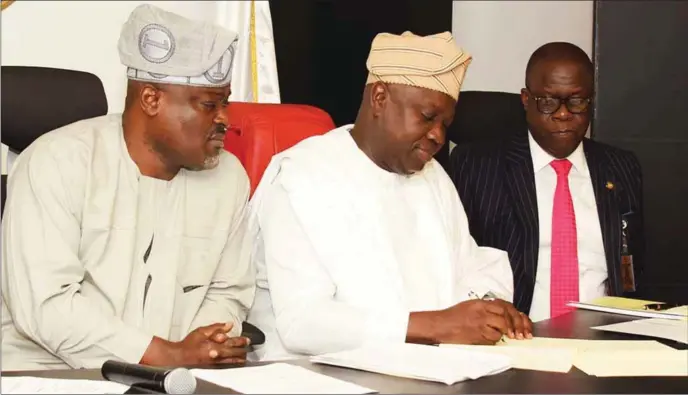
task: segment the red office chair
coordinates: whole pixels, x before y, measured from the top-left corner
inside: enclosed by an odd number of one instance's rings
[[[305,138],[317,135],[321,135],[335,128],[334,122],[325,111],[311,106],[291,104],[272,104],[232,102],[228,108],[230,129],[227,133],[225,139],[225,149],[235,155],[244,166],[250,179],[252,195],[273,155],[288,149]]]

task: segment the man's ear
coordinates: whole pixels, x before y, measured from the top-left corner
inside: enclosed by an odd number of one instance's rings
[[[142,109],[146,114],[150,116],[154,116],[158,114],[160,108],[162,92],[161,90],[150,84],[144,84],[140,91],[140,104]]]
[[[389,92],[388,88],[385,83],[379,82],[374,82],[370,87],[370,104],[374,118],[375,117],[379,116],[382,112],[384,108],[387,103],[389,96]]]
[[[526,111],[528,110],[529,94],[527,90],[528,89],[522,88],[521,91],[520,95],[521,101],[523,106]]]

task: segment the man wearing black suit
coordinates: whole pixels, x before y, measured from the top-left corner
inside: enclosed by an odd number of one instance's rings
[[[584,138],[590,122],[593,91],[593,66],[586,53],[573,44],[557,42],[544,45],[533,53],[526,68],[526,87],[520,92],[529,130],[515,130],[511,136],[501,141],[489,141],[456,146],[451,155],[450,173],[466,210],[472,235],[478,244],[498,248],[508,252],[514,276],[514,304],[535,322],[569,312],[568,301],[586,301],[606,295],[620,295],[635,291],[636,281],[640,274],[644,240],[642,232],[642,182],[640,165],[632,153]]]

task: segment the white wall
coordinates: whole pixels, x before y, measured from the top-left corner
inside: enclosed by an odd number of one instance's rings
[[[104,84],[110,113],[122,111],[126,85],[125,70],[118,59],[117,44],[121,27],[132,10],[144,1],[17,1],[1,13],[1,65],[21,65],[54,67],[87,71],[98,75]],[[453,32],[458,43],[475,57],[468,71],[463,90],[478,90],[519,92],[523,84],[523,76],[528,57],[540,45],[550,41],[561,40],[573,42],[592,54],[593,1],[453,1]],[[160,7],[193,18],[216,22],[218,9],[218,1],[149,1]]]
[[[136,6],[143,3],[152,3],[161,8],[197,19],[212,21],[216,19],[216,1],[42,1],[17,1],[1,13],[1,57],[2,65],[20,65],[53,67],[86,71],[98,75],[102,80],[107,97],[110,113],[122,111],[126,85],[125,68],[120,62],[117,50],[117,43],[122,25]]]
[[[125,68],[120,64],[116,48],[121,26],[135,6],[145,1],[17,1],[1,13],[2,65],[30,65],[55,67],[88,71],[98,75],[105,86],[110,112],[122,111],[125,89]],[[523,84],[523,73],[528,57],[540,45],[548,41],[563,40],[575,43],[591,54],[593,25],[593,1],[453,1],[453,31],[458,43],[474,56],[462,90],[484,90],[518,92]],[[218,8],[217,1],[150,1],[162,8],[194,18],[215,21]]]
[[[468,70],[462,90],[500,91],[518,93],[524,84],[524,72],[528,59],[534,50],[541,45],[553,41],[567,41],[579,46],[591,56],[593,41],[593,1],[453,1],[453,33],[458,44],[473,55],[474,59]]]

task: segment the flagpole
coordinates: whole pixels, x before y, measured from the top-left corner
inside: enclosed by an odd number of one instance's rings
[[[259,102],[258,75],[257,54],[256,31],[255,0],[251,0],[250,9],[250,52],[251,68],[252,90],[252,96],[253,102]]]

